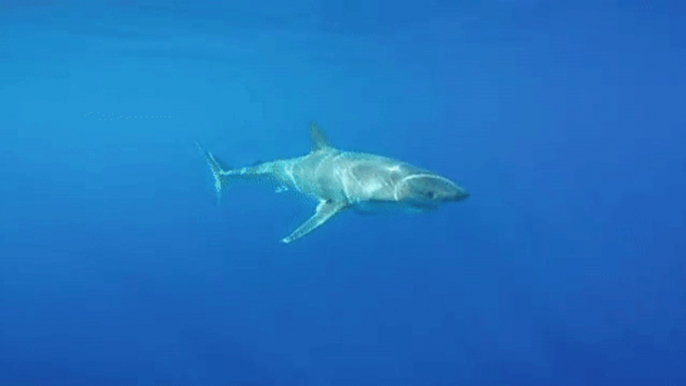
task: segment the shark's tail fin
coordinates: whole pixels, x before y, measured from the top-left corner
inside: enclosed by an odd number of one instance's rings
[[[211,171],[214,178],[214,184],[217,196],[217,204],[219,204],[222,196],[222,192],[226,182],[227,178],[226,173],[228,169],[222,166],[221,162],[210,152],[202,148],[198,142],[195,142],[196,147],[203,153],[209,166]]]

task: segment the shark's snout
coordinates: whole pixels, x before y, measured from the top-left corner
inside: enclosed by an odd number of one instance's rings
[[[456,188],[452,197],[451,201],[461,201],[469,197],[470,193],[465,189],[461,187],[456,187]]]
[[[400,185],[396,196],[402,201],[414,207],[429,208],[433,208],[437,207],[443,203],[461,201],[467,198],[470,194],[465,189],[446,178],[435,174],[429,173],[421,172],[404,178]]]

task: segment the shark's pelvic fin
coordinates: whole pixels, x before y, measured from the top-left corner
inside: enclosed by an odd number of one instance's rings
[[[289,235],[281,240],[284,243],[290,243],[306,235],[322,225],[335,215],[345,208],[347,205],[345,202],[327,201],[322,200],[317,207],[316,212],[313,216]]]
[[[312,121],[310,124],[309,130],[311,142],[311,151],[315,152],[315,151],[323,149],[329,147],[328,142],[323,132],[316,122]]]
[[[214,184],[217,196],[217,204],[219,204],[221,200],[222,191],[225,184],[226,178],[226,169],[218,159],[211,153],[203,149],[198,142],[195,142],[196,147],[203,153],[209,166],[213,176],[215,184]]]

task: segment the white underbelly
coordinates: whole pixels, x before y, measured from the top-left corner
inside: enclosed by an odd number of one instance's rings
[[[355,211],[366,214],[388,213],[401,212],[407,212],[408,208],[395,202],[385,201],[381,202],[367,201],[362,201],[360,202],[356,202],[352,207]]]

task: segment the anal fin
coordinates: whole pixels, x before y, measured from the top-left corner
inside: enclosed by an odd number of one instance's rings
[[[322,225],[339,212],[345,208],[347,204],[345,202],[325,201],[321,201],[316,210],[316,213],[288,236],[280,240],[284,243],[290,243],[306,235]]]

